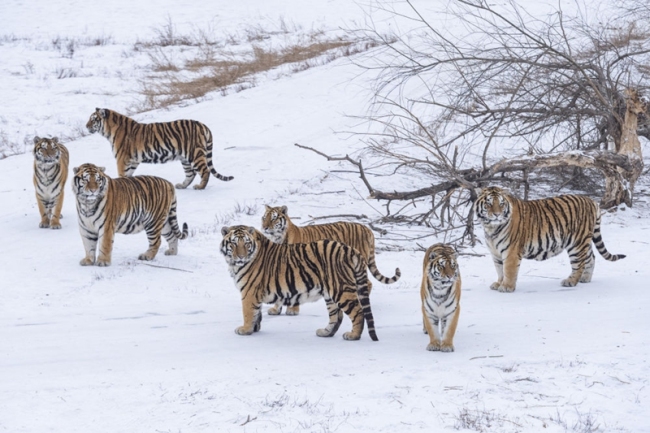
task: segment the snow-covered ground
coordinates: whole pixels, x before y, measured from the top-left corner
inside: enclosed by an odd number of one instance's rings
[[[347,317],[335,338],[321,339],[314,332],[328,321],[323,302],[303,306],[298,317],[264,315],[261,332],[246,338],[232,332],[242,323],[240,299],[219,249],[222,225],[245,224],[259,226],[265,204],[286,205],[299,224],[314,217],[345,213],[376,215],[382,204],[365,200],[366,192],[356,174],[292,145],[297,142],[333,154],[345,154],[361,147],[356,137],[337,133],[351,130],[357,122],[346,115],[362,114],[371,98],[358,68],[345,58],[320,67],[266,81],[253,88],[181,107],[137,114],[139,120],[156,122],[188,117],[208,124],[215,137],[215,165],[218,171],[236,178],[227,184],[212,177],[206,191],[177,191],[179,222],[188,222],[193,236],[180,243],[178,257],[159,255],[149,264],[135,258],[146,249],[146,235],[116,236],[111,268],[79,267],[84,252],[77,226],[75,205],[68,183],[61,230],[41,230],[32,184],[32,156],[28,153],[0,160],[0,432],[285,432],[412,431],[571,432],[650,431],[650,348],[646,345],[650,326],[647,258],[650,209],[644,195],[633,209],[603,215],[603,237],[609,252],[627,254],[627,259],[612,264],[598,257],[593,282],[563,289],[558,283],[570,272],[566,254],[544,262],[523,262],[516,292],[505,295],[488,289],[496,274],[483,244],[459,258],[463,282],[462,310],[453,353],[426,352],[428,337],[422,333],[419,291],[423,253],[412,242],[394,241],[399,232],[426,234],[427,229],[396,227],[379,242],[378,268],[388,276],[399,266],[403,277],[391,287],[375,283],[371,298],[379,342],[371,342],[366,333],[355,343],[340,338],[351,327]],[[280,17],[303,26],[335,31],[365,17],[364,9],[349,1],[305,2],[297,1],[211,2],[189,6],[163,0],[154,7],[136,2],[28,2],[8,0],[0,5],[0,35],[15,35],[0,42],[1,129],[13,136],[60,134],[84,123],[97,105],[124,111],[137,97],[135,81],[146,73],[127,62],[115,68],[132,71],[118,77],[111,61],[137,40],[147,40],[170,15],[179,27],[214,21],[233,30]],[[72,78],[65,89],[53,77],[36,78],[14,73],[29,62],[36,71],[54,71],[62,56],[49,48],[33,55],[40,40],[110,36],[114,42],[82,50],[95,67],[86,79]],[[110,176],[117,173],[108,142],[97,134],[67,142],[73,167],[87,161],[106,166]],[[178,183],[184,177],[180,163],[140,166],[136,174],[154,174]],[[443,241],[429,236],[422,243]]]

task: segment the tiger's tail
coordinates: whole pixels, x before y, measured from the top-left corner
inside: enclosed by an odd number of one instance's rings
[[[387,284],[391,284],[399,280],[401,276],[401,272],[399,268],[396,268],[394,277],[388,278],[381,274],[376,265],[374,251],[371,251],[369,255],[368,262],[368,268],[372,274],[374,278],[382,283]]]
[[[363,315],[368,327],[368,331],[370,336],[373,341],[379,341],[375,330],[374,319],[371,309],[369,297],[367,274],[364,266],[361,266],[356,272],[356,278],[357,294],[362,310]],[[365,260],[361,261],[365,263]]]
[[[592,239],[596,247],[596,248],[603,258],[609,261],[616,261],[622,259],[626,257],[626,255],[620,254],[612,254],[608,252],[606,248],[602,239],[600,228],[601,218],[600,214],[597,215]]]
[[[207,153],[206,158],[208,167],[213,175],[220,180],[225,181],[230,181],[235,178],[232,176],[224,176],[217,172],[213,165],[212,157],[213,147],[213,139],[211,131],[206,127],[205,129],[206,149]]]

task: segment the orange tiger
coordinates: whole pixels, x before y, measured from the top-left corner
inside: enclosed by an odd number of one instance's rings
[[[175,189],[169,181],[153,176],[139,176],[113,179],[104,173],[105,169],[89,163],[74,168],[73,188],[76,198],[80,232],[86,254],[79,264],[84,265],[110,266],[114,233],[132,234],[145,230],[149,243],[149,249],[138,257],[141,260],[152,260],[156,255],[161,243],[161,235],[165,237],[169,245],[165,255],[177,255],[178,240],[188,238],[188,225],[183,223],[183,232],[179,229],[177,219]],[[98,243],[99,245],[99,257],[95,258]]]
[[[229,267],[230,272],[241,295],[244,323],[234,331],[240,335],[249,335],[260,330],[262,318],[261,305],[282,300],[290,301],[291,306],[324,298],[329,312],[329,324],[316,332],[319,337],[331,337],[336,333],[342,322],[344,312],[352,320],[353,330],[342,335],[345,340],[358,340],[363,332],[365,320],[372,340],[377,340],[368,293],[368,281],[365,259],[357,251],[342,243],[326,240],[303,244],[275,244],[254,228],[243,226],[222,227],[223,238],[220,249]]]
[[[446,244],[434,244],[426,250],[423,265],[423,274],[421,286],[421,294],[424,331],[429,335],[430,341],[426,349],[431,351],[454,352],[453,341],[460,313],[461,278],[457,260],[457,254],[454,248]]]
[[[617,261],[626,255],[613,255],[608,252],[601,237],[600,226],[601,219],[598,204],[588,197],[577,195],[563,195],[545,199],[526,201],[520,200],[503,189],[494,186],[482,189],[475,203],[475,211],[484,228],[487,245],[492,255],[498,278],[489,288],[503,292],[511,292],[515,290],[519,268],[522,258],[540,260],[544,260],[557,255],[566,249],[569,255],[572,269],[570,276],[561,282],[562,286],[573,287],[579,282],[586,283],[591,281],[595,265],[595,258],[591,246],[592,241],[599,252],[606,260]]]
[[[265,206],[266,210],[262,218],[262,230],[266,236],[274,242],[280,244],[285,243],[292,244],[313,242],[326,239],[341,242],[357,250],[364,258],[372,275],[379,281],[385,284],[391,284],[399,280],[401,273],[399,267],[395,271],[395,275],[391,278],[384,277],[377,268],[375,260],[375,239],[371,230],[362,224],[347,222],[339,222],[299,227],[293,224],[288,215],[288,206],[273,207]],[[299,315],[299,306],[292,306],[288,304],[286,315]],[[282,304],[279,302],[267,312],[273,315],[281,314]],[[372,284],[368,282],[370,292],[372,288]]]
[[[176,184],[176,188],[183,189],[190,185],[197,173],[201,176],[201,183],[193,187],[197,189],[205,189],[211,173],[221,181],[231,181],[233,177],[220,175],[214,168],[212,159],[213,137],[209,128],[200,122],[192,120],[179,120],[161,123],[140,123],[126,116],[111,110],[97,108],[91,115],[86,125],[90,133],[99,133],[110,141],[115,158],[119,176],[132,176],[140,163],[164,163],[175,160],[180,160],[184,169],[186,178],[183,183]]]
[[[34,173],[33,180],[37,202],[41,218],[39,228],[61,229],[60,223],[61,211],[64,199],[64,189],[68,174],[69,153],[66,147],[58,141],[57,136],[50,139],[36,136],[34,140]]]

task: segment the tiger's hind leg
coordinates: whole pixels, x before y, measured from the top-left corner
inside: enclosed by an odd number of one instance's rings
[[[283,300],[277,300],[273,306],[274,307],[269,308],[267,312],[270,315],[280,315],[282,311],[283,304]]]
[[[176,189],[184,189],[188,187],[192,182],[196,176],[196,172],[190,162],[184,159],[181,160],[185,175],[185,178],[183,182],[175,185]]]
[[[168,244],[168,248],[164,254],[167,255],[177,255],[178,249],[178,239],[175,235],[171,225],[169,219],[168,219],[163,227],[162,235],[166,240]]]
[[[337,304],[324,292],[324,299],[325,299],[329,315],[329,322],[326,328],[317,329],[316,334],[320,337],[332,337],[336,333],[340,326],[342,322],[343,316],[343,312],[339,308]]]
[[[595,266],[595,257],[592,250],[591,252],[590,250],[590,254],[584,269],[581,277],[579,281],[582,283],[587,283],[591,282],[592,277]]]
[[[161,245],[161,241],[162,227],[146,227],[145,229],[149,243],[149,248],[146,252],[139,255],[138,259],[141,260],[149,261],[154,259]],[[164,224],[167,225],[168,221]]]
[[[593,253],[589,243],[585,245],[587,246],[569,247],[567,251],[571,262],[572,273],[566,279],[562,280],[561,285],[565,287],[574,287],[581,280],[584,271],[589,261],[590,256],[593,257]],[[587,242],[591,242],[590,238]]]
[[[201,149],[197,149],[194,154],[191,162],[193,167],[196,172],[200,175],[201,179],[199,184],[194,186],[194,189],[201,190],[205,189],[208,183],[210,176],[210,171],[207,165],[207,160],[205,155],[205,151]]]

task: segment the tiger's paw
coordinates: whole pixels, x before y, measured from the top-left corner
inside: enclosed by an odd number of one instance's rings
[[[509,293],[514,292],[515,288],[515,286],[504,285],[500,285],[498,288],[498,291],[504,293]]]
[[[563,280],[562,279],[561,285],[564,287],[573,287],[577,285],[577,282],[574,280],[570,278],[568,278]]]
[[[49,228],[50,226],[49,222],[43,222],[39,223],[39,228]]]
[[[294,306],[287,307],[286,314],[286,315],[293,316],[299,315],[300,310],[298,305]]]
[[[498,282],[495,282],[490,285],[490,289],[495,290],[499,290],[499,287],[502,285]]]
[[[96,265],[102,267],[107,267],[111,265],[111,261],[109,260],[103,259],[99,259],[101,260],[97,260]]]
[[[280,315],[282,311],[282,306],[276,307],[277,306],[272,306],[274,307],[269,308],[267,312],[270,315]]]
[[[94,259],[85,258],[81,260],[80,263],[81,266],[91,266],[95,264],[95,263]]]
[[[592,279],[592,275],[587,275],[583,274],[579,281],[581,283],[590,283]]]
[[[253,329],[247,328],[244,326],[240,326],[235,329],[235,333],[239,335],[249,335],[253,334]]]
[[[431,343],[427,345],[426,350],[429,351],[440,351],[441,349],[441,347],[439,343]]]
[[[193,189],[194,188],[196,190],[201,190],[205,189],[205,186],[198,185],[194,185]]]
[[[347,332],[343,334],[343,339],[350,341],[359,340],[361,336],[352,332]]]
[[[52,223],[50,226],[51,229],[57,230],[62,228],[61,224],[57,222],[58,223]]]
[[[454,352],[454,348],[453,344],[442,344],[439,350],[442,352]]]
[[[140,254],[138,257],[139,260],[148,261],[152,261],[155,256],[148,253],[142,253],[144,254]]]
[[[331,330],[324,328],[320,328],[322,329],[317,329],[316,334],[320,337],[331,337],[335,334],[330,331]],[[344,337],[345,339],[345,335],[344,333]]]
[[[186,187],[186,186],[180,183],[179,183],[175,185],[175,188],[178,189],[185,189]]]
[[[170,255],[177,255],[177,249],[175,248],[168,248],[165,252],[164,254],[169,256]]]

